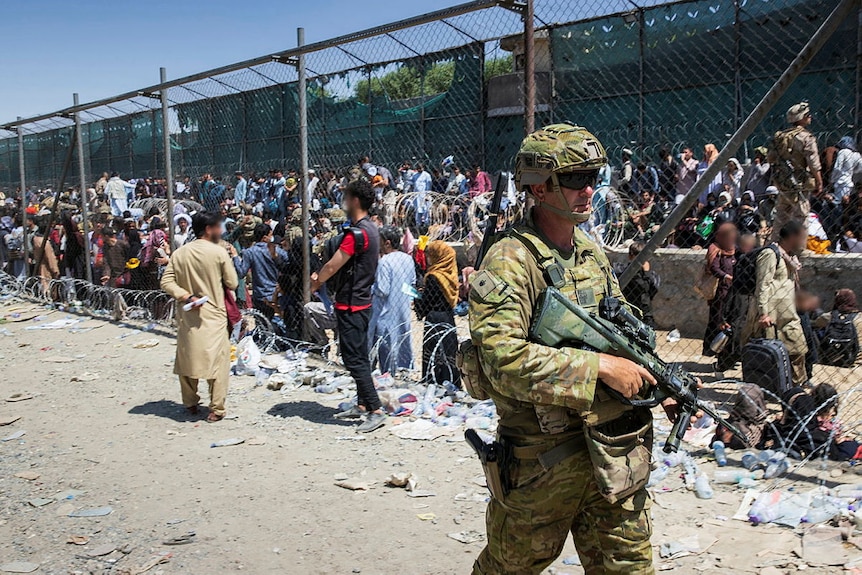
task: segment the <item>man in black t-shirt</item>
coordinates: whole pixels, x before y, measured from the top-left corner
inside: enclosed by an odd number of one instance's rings
[[[385,426],[386,415],[381,408],[381,403],[373,383],[368,347],[369,324],[371,316],[372,292],[379,256],[379,235],[377,227],[370,219],[368,213],[376,198],[374,190],[367,179],[361,178],[349,183],[345,190],[344,205],[353,227],[345,232],[340,247],[317,274],[312,274],[311,292],[316,292],[326,281],[333,280],[328,286],[335,293],[334,304],[339,336],[339,346],[344,364],[357,384],[358,405],[336,415],[340,419],[360,418],[367,415],[366,420],[357,428],[357,432],[368,433]]]

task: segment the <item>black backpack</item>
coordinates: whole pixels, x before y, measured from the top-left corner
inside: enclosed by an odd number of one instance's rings
[[[820,344],[820,359],[822,364],[841,367],[852,367],[857,359],[860,349],[856,327],[854,321],[856,313],[842,313],[835,309],[832,314],[829,322],[824,331]]]
[[[774,251],[777,258],[780,264],[781,258],[778,248],[773,244],[770,245],[759,248],[741,256],[738,260],[734,268],[733,277],[733,281],[731,289],[733,293],[741,295],[754,295],[756,288],[756,264],[759,254],[764,250],[770,249]]]

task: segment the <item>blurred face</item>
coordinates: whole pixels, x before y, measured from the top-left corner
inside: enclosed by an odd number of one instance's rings
[[[105,236],[105,242],[108,246],[112,246],[116,245],[117,241],[117,239],[115,235],[111,235],[109,236]]]
[[[184,219],[180,219],[178,223],[178,227],[183,234],[188,228],[188,222]]]
[[[218,243],[221,238],[221,224],[215,224],[217,225],[208,226],[205,231],[204,238],[208,240],[213,243]]]

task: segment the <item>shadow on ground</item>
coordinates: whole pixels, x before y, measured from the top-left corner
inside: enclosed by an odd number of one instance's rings
[[[135,415],[152,415],[172,420],[178,422],[189,422],[204,419],[209,411],[204,407],[199,408],[200,413],[196,415],[190,414],[182,404],[168,400],[160,400],[145,403],[131,408],[127,413]]]
[[[341,426],[342,427],[351,427],[357,424],[359,420],[342,420],[334,419],[334,415],[339,412],[339,409],[325,406],[315,402],[305,401],[296,401],[277,404],[270,408],[267,412],[270,416],[285,418],[292,418],[297,417],[312,423]]]

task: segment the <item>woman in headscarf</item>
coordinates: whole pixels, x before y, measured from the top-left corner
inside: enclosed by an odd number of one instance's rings
[[[167,235],[165,231],[166,225],[159,217],[153,217],[149,225],[149,234],[145,245],[143,249],[141,265],[143,270],[141,290],[158,290],[162,273],[169,260],[170,248]]]
[[[741,165],[736,158],[731,158],[722,174],[722,183],[723,189],[731,194],[732,198],[736,199],[740,197],[741,187],[743,172]]]
[[[61,217],[65,242],[64,258],[63,261],[68,276],[77,279],[83,279],[86,275],[86,271],[87,259],[85,253],[85,243],[83,234],[69,212],[64,211]]]
[[[460,388],[460,373],[455,364],[455,356],[457,349],[457,336],[455,330],[454,309],[458,302],[459,282],[455,250],[443,241],[436,240],[429,243],[425,249],[425,254],[427,265],[422,296],[414,303],[418,318],[424,319],[423,356],[422,374],[424,382],[444,385],[447,381]]]
[[[709,143],[704,146],[704,151],[703,158],[697,168],[697,175],[699,179],[703,174],[715,160],[718,155],[718,150],[714,144]],[[720,171],[699,196],[699,203],[706,206],[708,194],[713,194],[716,198],[723,189],[722,176]]]
[[[733,277],[733,271],[736,261],[736,243],[738,232],[735,222],[725,222],[720,225],[707,251],[707,267],[710,273],[718,280],[718,284],[715,295],[709,302],[709,316],[703,343],[703,355],[708,356],[714,355],[710,346],[715,337],[723,330],[730,326],[726,313],[727,304]]]

